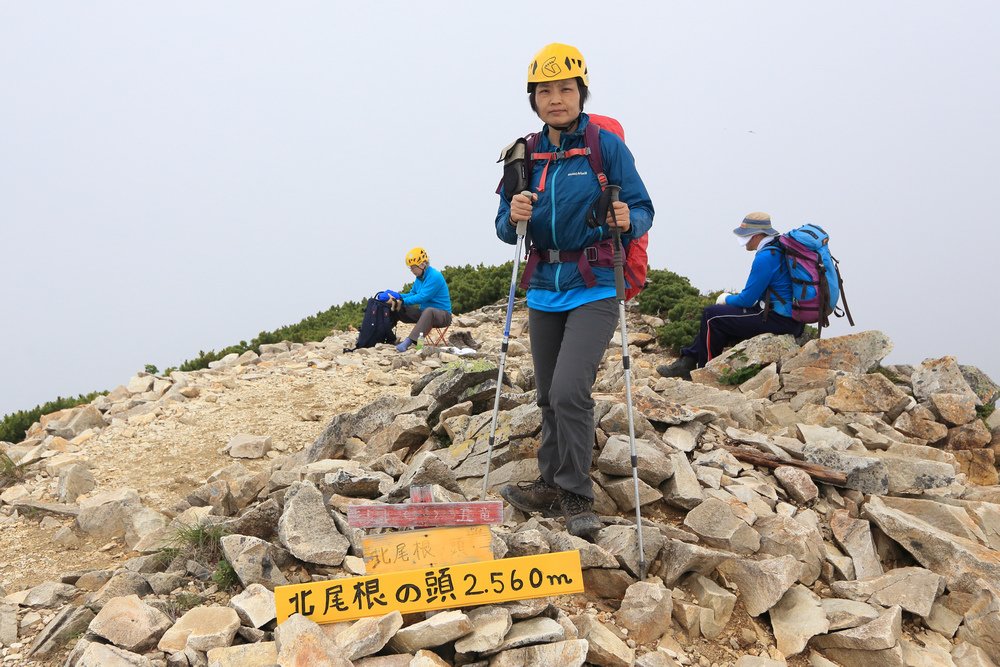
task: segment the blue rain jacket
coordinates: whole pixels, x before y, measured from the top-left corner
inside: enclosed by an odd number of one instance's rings
[[[757,249],[745,287],[739,294],[726,296],[726,305],[746,308],[750,308],[765,300],[769,301],[773,312],[788,317],[792,317],[792,282],[790,272],[781,252],[774,243],[777,236],[764,242]],[[769,293],[769,288],[784,301],[784,304]]]
[[[405,305],[418,305],[421,309],[430,308],[436,308],[450,313],[452,309],[449,289],[443,275],[435,268],[428,266],[420,278],[416,278],[410,292],[402,292],[402,300]]]
[[[528,228],[529,237],[535,246],[543,250],[580,250],[610,236],[606,227],[591,229],[586,225],[586,214],[602,191],[587,156],[577,156],[553,162],[549,165],[544,192],[538,194]],[[602,128],[599,134],[604,171],[610,184],[621,186],[620,199],[629,205],[631,225],[629,232],[621,235],[627,251],[628,242],[647,233],[651,227],[654,211],[649,195],[636,169],[633,156],[623,141],[615,134]],[[529,290],[569,291],[587,287],[575,262],[553,264],[540,262],[531,278]],[[577,131],[562,134],[559,147],[549,141],[547,124],[541,131],[535,152],[549,152],[584,147],[584,128],[590,119],[583,113]],[[516,227],[509,222],[510,204],[501,194],[495,223],[498,237],[506,243],[516,244]],[[614,268],[591,267],[598,286],[614,287]],[[536,193],[545,163],[537,160],[532,167],[532,191]],[[600,290],[606,297],[608,290]]]

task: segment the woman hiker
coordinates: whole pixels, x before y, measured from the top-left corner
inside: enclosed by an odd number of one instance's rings
[[[616,328],[618,316],[609,226],[617,225],[625,242],[646,234],[652,225],[653,207],[630,152],[622,140],[602,128],[598,135],[607,182],[622,188],[604,225],[588,226],[587,217],[603,190],[586,154],[585,129],[589,121],[583,109],[589,94],[588,70],[582,54],[572,46],[555,43],[542,48],[529,65],[527,88],[531,108],[544,123],[532,152],[530,185],[531,195],[517,194],[508,201],[502,193],[495,223],[498,237],[509,245],[517,243],[516,224],[528,219],[528,234],[533,244],[526,270],[531,275],[527,295],[530,340],[538,404],[542,412],[541,444],[537,457],[540,475],[536,481],[502,487],[501,496],[521,511],[563,512],[569,534],[591,538],[603,526],[593,511],[594,493],[589,475],[595,442],[592,389],[602,356]]]

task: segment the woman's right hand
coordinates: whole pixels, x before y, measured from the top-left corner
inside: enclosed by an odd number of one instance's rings
[[[509,220],[512,225],[516,225],[522,221],[530,220],[532,213],[532,205],[538,198],[536,193],[531,193],[530,197],[524,194],[520,193],[513,196],[510,207],[510,213]]]

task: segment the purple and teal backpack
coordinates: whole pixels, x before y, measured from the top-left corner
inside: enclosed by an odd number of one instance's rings
[[[841,317],[846,314],[851,326],[855,325],[847,303],[838,261],[831,255],[829,247],[829,236],[819,225],[807,224],[779,236],[776,242],[767,246],[781,252],[790,272],[792,281],[792,317],[795,321],[807,324],[816,324],[821,334],[822,328],[830,325],[830,314]],[[843,301],[843,312],[838,307],[839,301]],[[783,303],[782,299],[772,292],[772,296]]]

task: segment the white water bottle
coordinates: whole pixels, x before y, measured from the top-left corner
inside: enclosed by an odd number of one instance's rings
[[[416,349],[418,350],[422,350],[423,348],[423,343],[424,335],[422,332],[418,334],[418,337],[416,345]]]

